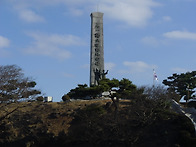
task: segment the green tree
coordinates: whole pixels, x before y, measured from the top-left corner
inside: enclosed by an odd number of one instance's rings
[[[36,82],[27,77],[24,76],[24,73],[23,73],[21,68],[16,65],[8,65],[4,66],[0,66],[0,101],[3,102],[8,102],[13,101],[34,99],[39,95],[42,93],[38,90],[34,89],[36,85]]]
[[[69,98],[82,99],[88,96],[93,97],[99,96],[102,92],[107,91],[111,92],[110,93],[110,96],[114,95],[115,92],[115,97],[127,99],[127,98],[131,98],[137,91],[137,87],[128,79],[123,78],[121,81],[120,79],[120,81],[114,78],[111,80],[107,78],[106,78],[99,80],[99,85],[90,87],[87,86],[87,84],[78,84],[78,85],[75,89],[71,89],[69,93],[67,94],[71,97]],[[139,90],[141,91],[140,93],[143,91]]]
[[[67,96],[68,94],[70,98],[75,99],[83,99],[89,97],[95,97],[99,95],[102,91],[102,87],[98,86],[88,87],[87,84],[78,84],[78,85],[75,89],[71,89],[70,92],[67,93]]]
[[[119,81],[120,80],[115,79],[109,80],[111,79],[104,79],[100,80],[100,82],[99,86],[102,87],[103,92],[104,91],[114,91],[116,92],[115,96],[119,96],[117,97],[125,99],[129,98],[128,99],[132,97],[135,93],[137,90],[136,84],[135,86],[129,79],[123,78],[123,79]]]
[[[118,88],[119,86],[119,80],[118,80],[114,78],[111,80],[107,78],[103,78],[105,79],[100,80],[99,85],[99,87],[101,87],[102,92],[105,91],[111,91],[113,87],[114,88]]]
[[[119,88],[118,93],[119,97],[123,98],[124,99],[129,99],[133,97],[135,92],[137,91],[137,89],[136,85],[133,84],[132,81],[131,81],[128,79],[123,78],[119,83]]]
[[[196,71],[191,71],[193,72],[189,72],[180,74],[176,74],[176,73],[164,80],[163,81],[163,85],[164,83],[167,87],[168,85],[168,90],[171,92],[173,92],[181,96],[181,97],[185,96],[185,100],[187,100],[191,98],[194,98],[195,97],[194,92],[195,94],[196,83]]]

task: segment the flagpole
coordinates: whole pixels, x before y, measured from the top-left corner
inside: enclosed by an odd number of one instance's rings
[[[153,88],[155,85],[155,80],[158,81],[158,80],[155,70],[153,68]]]
[[[153,88],[155,84],[155,81],[154,78],[155,80],[154,75],[154,68],[153,71]]]

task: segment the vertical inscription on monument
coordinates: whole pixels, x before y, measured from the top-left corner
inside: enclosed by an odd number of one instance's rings
[[[90,70],[90,86],[97,85],[98,85],[98,81],[103,78],[102,77],[101,74],[103,74],[104,70],[104,54],[103,47],[103,13],[99,12],[93,12],[95,13],[91,13],[91,45]]]
[[[95,65],[98,66],[99,66],[100,62],[99,59],[100,61],[100,50],[99,46],[100,40],[99,41],[100,37],[100,28],[99,23],[96,23],[94,27],[94,33],[95,31],[94,37],[95,35],[94,40],[95,38],[94,43],[95,57]]]

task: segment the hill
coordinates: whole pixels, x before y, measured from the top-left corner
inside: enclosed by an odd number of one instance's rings
[[[7,146],[54,146],[109,146],[116,147],[123,146],[144,147],[148,146],[153,147],[174,147],[172,146],[181,147],[188,146],[186,147],[196,146],[196,140],[194,132],[194,127],[190,120],[183,115],[178,114],[169,108],[165,109],[159,108],[150,100],[139,100],[122,100],[120,101],[118,113],[115,113],[114,107],[112,105],[111,100],[93,100],[66,102],[68,103],[60,102],[45,103],[41,102],[27,102],[4,104],[0,104],[0,146]]]

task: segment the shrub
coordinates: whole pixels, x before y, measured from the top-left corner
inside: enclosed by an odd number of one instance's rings
[[[69,94],[68,96],[67,94],[63,96],[62,99],[64,102],[71,100],[70,99]]]
[[[41,96],[40,96],[36,98],[37,101],[42,102],[43,102],[44,98]]]
[[[154,86],[152,87],[146,87],[144,91],[144,93],[146,96],[146,98],[152,100],[152,101],[155,105],[158,108],[165,109],[170,107],[171,101],[171,96],[167,89],[166,89],[162,86]]]
[[[190,107],[194,107],[196,110],[196,101],[191,101],[189,102],[188,102],[187,106]]]

